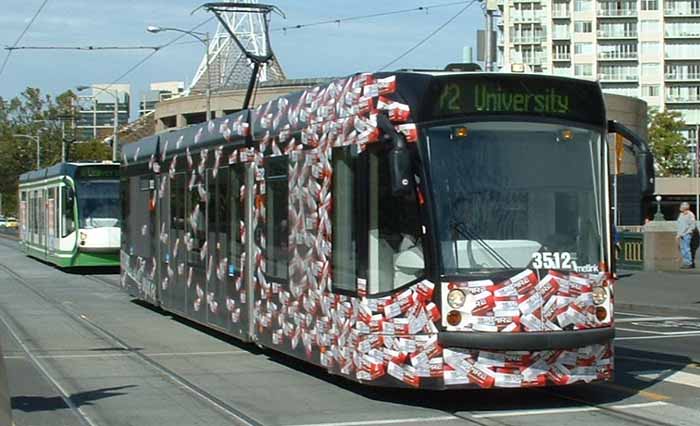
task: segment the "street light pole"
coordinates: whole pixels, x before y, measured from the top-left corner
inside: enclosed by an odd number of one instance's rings
[[[32,140],[36,142],[36,156],[37,170],[40,169],[40,138],[37,136],[28,135],[22,134],[13,134],[13,137],[18,138],[23,138]]]
[[[211,94],[210,57],[210,50],[209,46],[210,40],[210,32],[202,33],[180,29],[180,28],[152,26],[153,25],[147,27],[146,31],[154,34],[165,31],[173,31],[183,33],[189,35],[205,45],[206,53],[207,70],[206,107],[206,117],[207,121],[212,120],[211,101]]]

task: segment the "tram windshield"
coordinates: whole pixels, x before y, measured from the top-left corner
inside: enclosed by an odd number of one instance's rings
[[[430,169],[438,229],[437,236],[441,252],[443,272],[450,275],[486,270],[521,268],[526,267],[594,272],[601,258],[603,237],[600,158],[602,134],[588,129],[533,122],[503,122],[499,121],[460,124],[427,128]]]
[[[120,222],[119,179],[88,179],[86,180],[78,180],[77,189],[77,193],[79,220],[79,227],[85,229],[109,227],[120,227]]]

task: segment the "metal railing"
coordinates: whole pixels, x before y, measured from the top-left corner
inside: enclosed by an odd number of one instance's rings
[[[553,54],[553,61],[570,61],[571,59],[571,54],[569,53],[565,53],[567,54]]]
[[[599,17],[637,17],[637,11],[633,9],[601,9],[598,13]]]
[[[608,51],[598,52],[598,58],[605,60],[633,60],[638,58],[638,52],[626,52]]]
[[[601,81],[639,81],[639,76],[635,74],[624,74],[618,73],[612,74],[600,73],[599,76]]]
[[[598,30],[597,35],[600,38],[635,38],[639,35],[637,31],[612,31]]]
[[[642,232],[626,232],[622,231],[620,234],[620,242],[618,247],[616,250],[617,269],[640,270],[644,269],[644,237]]]
[[[665,75],[665,79],[669,81],[679,81],[696,80],[700,80],[700,73],[666,73]]]

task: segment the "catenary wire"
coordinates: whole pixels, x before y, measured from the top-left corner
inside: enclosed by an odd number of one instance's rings
[[[16,50],[84,50],[88,51],[109,50],[157,50],[161,48],[161,46],[15,46],[17,47],[9,46],[4,48],[11,51]]]
[[[420,11],[426,11],[433,9],[441,8],[464,4],[468,2],[468,0],[453,2],[441,3],[404,9],[353,16],[342,18],[329,19],[320,21],[303,24],[299,24],[290,26],[285,26],[271,29],[270,32],[285,32],[289,30],[294,30],[329,24],[339,24],[345,22],[354,21],[387,16],[399,14],[403,14]]]
[[[473,0],[467,4],[459,11],[445,22],[439,26],[425,37],[417,43],[397,57],[380,68],[379,67],[379,71],[383,70],[387,68],[400,60],[412,52],[426,42],[435,35],[456,19],[470,7],[474,4],[478,2],[478,0]]]
[[[24,29],[16,40],[12,47],[16,47],[22,39],[34,22],[40,13],[48,2],[48,0],[44,0],[28,23],[27,24]],[[3,74],[12,52],[12,50],[9,50],[6,55],[0,68],[0,76]]]

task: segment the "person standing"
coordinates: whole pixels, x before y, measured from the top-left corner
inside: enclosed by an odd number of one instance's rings
[[[677,231],[676,240],[678,241],[683,263],[680,269],[691,269],[694,263],[691,254],[691,240],[693,232],[696,227],[696,222],[695,215],[690,210],[689,202],[682,202],[680,208],[680,213],[677,220]]]

